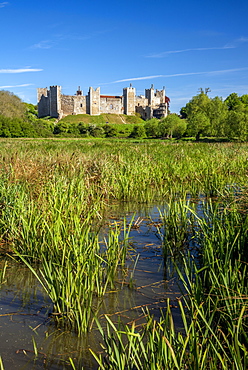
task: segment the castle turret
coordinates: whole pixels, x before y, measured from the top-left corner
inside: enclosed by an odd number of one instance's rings
[[[154,85],[152,84],[150,89],[145,89],[145,96],[148,100],[148,105],[150,106],[154,106]]]
[[[100,113],[100,87],[99,87],[94,90],[94,88],[90,87],[89,90],[87,98],[87,114],[94,115],[99,115]]]
[[[166,97],[165,92],[165,88],[161,89],[163,90],[156,90],[155,96],[160,100],[160,104],[166,103],[165,102],[165,95]]]
[[[38,116],[39,118],[43,117],[51,115],[50,114],[50,103],[48,95],[49,95],[49,92],[47,88],[38,88],[37,91],[37,99],[38,105],[37,103],[38,112]]]
[[[123,89],[123,98],[124,114],[128,115],[132,115],[135,113],[136,99],[136,94],[135,87],[134,89],[130,83],[130,87],[126,88]]]
[[[50,99],[50,116],[56,118],[60,118],[61,114],[62,116],[61,105],[61,86],[50,86],[49,101]]]

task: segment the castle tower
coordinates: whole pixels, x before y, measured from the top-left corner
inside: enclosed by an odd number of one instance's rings
[[[165,95],[166,97],[165,92],[165,88],[161,89],[163,90],[156,90],[155,96],[160,99],[160,104],[161,104],[165,103]]]
[[[38,116],[39,118],[43,117],[51,115],[50,114],[50,103],[48,95],[49,95],[49,92],[47,88],[38,88],[37,91],[37,99],[38,105],[37,103],[38,111]]]
[[[124,114],[128,115],[132,115],[135,113],[136,99],[136,94],[135,87],[134,89],[130,83],[130,87],[126,88],[123,89],[123,98]]]
[[[87,114],[94,115],[99,115],[100,113],[100,87],[99,87],[94,90],[94,88],[90,87],[89,90],[87,98]]]
[[[49,101],[50,99],[50,116],[56,118],[60,118],[61,114],[62,116],[61,103],[61,86],[50,86]]]
[[[154,99],[155,95],[154,90],[154,85],[152,84],[150,89],[145,89],[145,96],[148,100],[148,105],[150,106],[154,106]]]

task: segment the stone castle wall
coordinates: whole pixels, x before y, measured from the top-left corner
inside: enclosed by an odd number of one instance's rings
[[[145,89],[145,95],[136,96],[136,90],[131,86],[123,89],[123,96],[116,96],[100,95],[100,87],[95,89],[90,87],[87,95],[82,95],[82,91],[79,89],[75,95],[65,95],[61,94],[61,86],[51,86],[50,89],[44,88],[37,88],[38,106],[38,116],[41,117],[49,116],[61,119],[67,115],[78,114],[98,115],[102,113],[107,113],[133,115],[138,112],[143,119],[149,119],[153,117],[161,118],[167,116],[168,106],[166,101],[165,90],[154,90],[153,86],[149,89]]]
[[[101,95],[100,98],[100,113],[108,113],[119,114],[123,114],[123,108],[122,97],[120,96],[107,96]]]
[[[86,96],[73,96],[74,104],[74,110],[73,114],[87,114],[87,107]]]

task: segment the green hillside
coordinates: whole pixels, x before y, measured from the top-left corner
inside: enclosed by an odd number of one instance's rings
[[[87,124],[107,124],[105,123],[114,124],[127,124],[131,123],[135,124],[140,123],[144,123],[144,122],[140,117],[136,116],[129,116],[122,114],[102,114],[98,116],[93,116],[85,114],[81,114],[77,115],[71,115],[67,116],[60,120],[60,122],[73,123],[79,123],[81,122]]]

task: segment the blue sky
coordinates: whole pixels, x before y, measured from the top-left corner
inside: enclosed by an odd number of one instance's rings
[[[24,101],[36,104],[36,88],[54,85],[61,85],[64,94],[74,95],[79,85],[86,95],[89,86],[101,87],[101,94],[122,95],[122,89],[132,84],[136,88],[137,94],[144,94],[144,90],[154,84],[154,88],[161,89],[165,86],[167,95],[171,98],[171,112],[177,112],[198,92],[199,88],[211,88],[210,97],[219,96],[226,97],[231,93],[248,94],[248,0],[211,0],[207,1],[135,0],[104,1],[94,0],[89,1],[81,0],[61,1],[53,0],[14,0],[0,1],[1,56],[0,61],[0,89],[8,90],[20,96]]]

